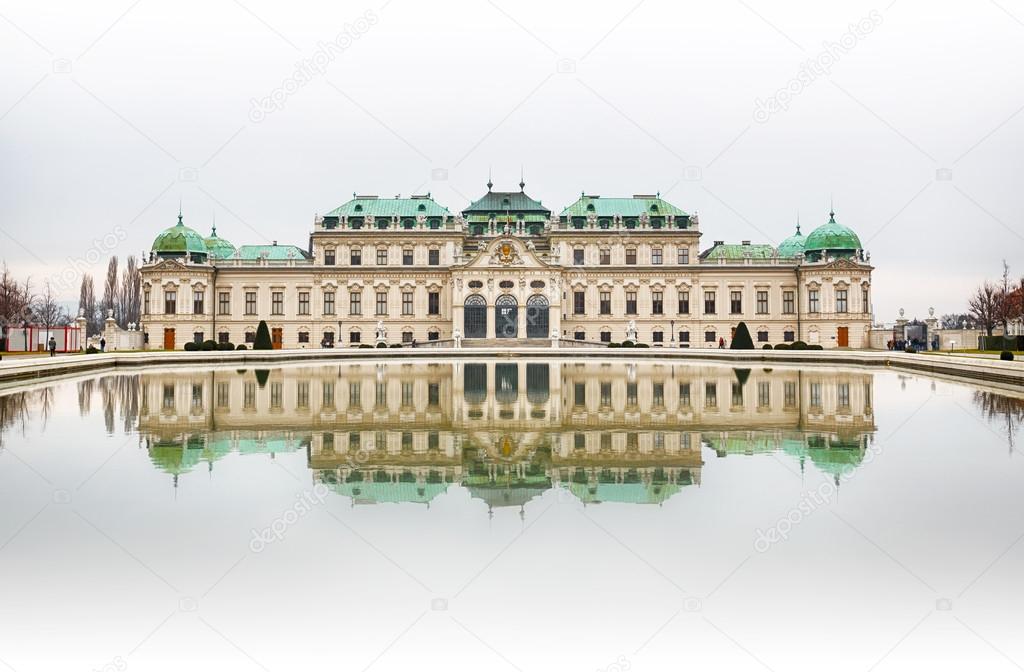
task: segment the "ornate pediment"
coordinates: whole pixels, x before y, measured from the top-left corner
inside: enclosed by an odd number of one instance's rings
[[[532,246],[512,237],[503,237],[489,243],[466,267],[471,268],[481,267],[504,268],[512,268],[523,267],[528,268],[547,267],[545,263],[538,258]]]

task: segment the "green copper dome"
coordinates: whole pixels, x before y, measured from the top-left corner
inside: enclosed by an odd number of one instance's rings
[[[794,257],[804,252],[807,239],[801,232],[799,223],[798,222],[795,234],[784,240],[778,247],[778,253],[779,257],[788,258]]]
[[[215,225],[212,228],[211,235],[204,240],[205,246],[211,258],[218,259],[227,259],[233,257],[236,252],[235,246],[225,239],[218,237]]]
[[[208,251],[202,236],[194,230],[184,225],[182,216],[179,211],[178,224],[167,229],[157,236],[152,245],[152,251],[159,256],[166,256],[171,257],[193,255],[205,260]]]
[[[863,248],[860,239],[853,230],[835,222],[834,212],[830,212],[830,218],[827,223],[817,228],[807,236],[804,248],[805,253],[809,260],[817,260],[827,256],[845,257],[854,255]]]

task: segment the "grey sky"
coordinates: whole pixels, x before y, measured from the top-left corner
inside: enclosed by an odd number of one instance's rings
[[[875,316],[890,322],[901,305],[911,315],[964,309],[966,293],[985,276],[998,276],[1004,256],[1016,277],[1024,273],[1024,200],[1020,151],[1024,137],[1024,94],[1018,73],[1024,50],[1024,4],[1008,0],[972,3],[896,2],[673,2],[658,0],[619,3],[518,1],[274,3],[262,0],[169,3],[123,0],[91,3],[0,3],[0,255],[17,272],[41,279],[78,267],[101,275],[107,254],[139,254],[176,216],[180,197],[187,223],[206,233],[215,212],[220,234],[236,244],[274,240],[305,245],[314,215],[343,203],[354,191],[385,196],[428,191],[455,212],[482,193],[491,166],[497,188],[514,188],[523,165],[528,192],[558,210],[584,191],[610,196],[658,191],[688,212],[699,211],[705,247],[716,239],[778,242],[791,233],[798,211],[805,233],[825,221],[832,197],[839,221],[857,230],[876,263]],[[321,66],[271,108],[255,113],[253,101],[274,95],[308,58]],[[795,80],[787,107],[756,118],[759,105]],[[828,67],[799,81],[809,59]],[[859,21],[863,29],[844,48],[843,37]],[[77,296],[77,278],[63,294]]]

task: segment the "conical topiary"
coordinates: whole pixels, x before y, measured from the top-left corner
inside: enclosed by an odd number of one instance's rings
[[[261,320],[257,329],[252,349],[255,350],[269,350],[273,349],[273,346],[269,329],[265,321]]]
[[[730,345],[730,349],[745,349],[750,350],[754,349],[754,345],[748,329],[745,322],[740,322],[737,327],[734,334]]]

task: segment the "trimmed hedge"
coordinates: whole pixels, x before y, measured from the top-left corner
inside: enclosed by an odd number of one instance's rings
[[[784,343],[779,343],[774,346],[775,351],[776,350],[789,350],[791,346],[787,343],[783,342]]]
[[[201,345],[200,349],[204,351],[213,351],[218,349],[218,346],[217,342],[211,339],[203,341]]]
[[[200,345],[194,342],[185,342],[183,349],[186,351],[197,351],[200,349]]]
[[[376,347],[379,348],[386,348],[388,347],[386,343],[382,342],[378,343],[377,343]]]
[[[368,344],[364,344],[360,343],[358,347],[361,349],[372,349],[373,347],[372,345]]]
[[[252,347],[253,350],[272,350],[273,346],[269,329],[265,321],[261,320],[256,331],[255,340]]]
[[[813,344],[808,346],[808,350],[823,350],[823,346],[819,344]]]
[[[807,350],[809,345],[805,342],[797,340],[789,344],[789,349],[794,350]]]
[[[621,347],[636,347],[637,344],[632,341],[622,341]]]
[[[747,325],[741,321],[737,326],[730,345],[730,349],[742,350],[751,350],[755,348]]]
[[[217,343],[216,349],[219,351],[231,351],[235,350],[235,345],[229,342],[223,343]]]
[[[394,348],[401,348],[404,346],[400,343],[394,343],[387,347]]]
[[[238,344],[235,349],[238,350],[246,350],[248,349],[246,345],[244,343],[242,344]]]
[[[96,354],[100,352],[96,347],[92,346],[88,346],[85,350],[86,354]]]
[[[763,350],[770,350],[772,349],[772,345],[767,343],[765,343],[762,347]]]
[[[638,343],[640,342],[636,343],[634,347],[639,348],[649,348],[650,346],[649,344],[645,343]]]
[[[613,348],[617,348],[621,347],[620,343],[616,342],[609,342],[606,347]]]
[[[1014,354],[1009,351],[1005,350],[1000,353],[1000,360],[1005,361],[1014,361]]]

